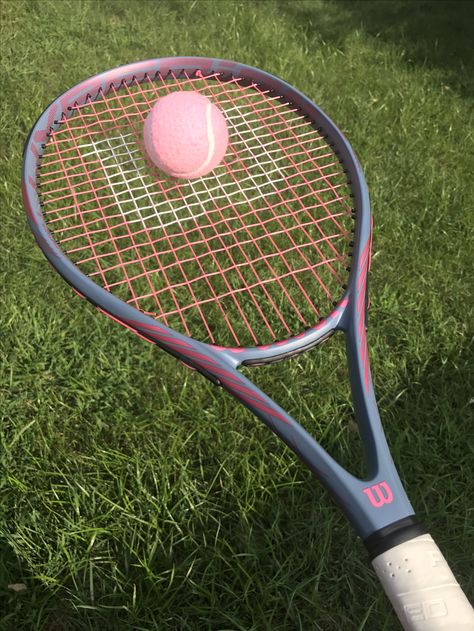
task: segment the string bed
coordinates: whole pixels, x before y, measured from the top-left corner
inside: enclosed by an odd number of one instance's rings
[[[326,316],[340,297],[348,275],[347,268],[354,221],[349,186],[342,165],[324,137],[295,106],[266,89],[237,77],[225,78],[216,73],[206,77],[193,74],[148,77],[108,88],[107,92],[91,96],[64,113],[57,128],[49,135],[38,171],[38,183],[45,222],[59,246],[80,269],[101,286],[143,312],[192,337],[223,346],[250,346],[270,343],[296,335]],[[227,118],[230,142],[224,161],[210,174],[196,180],[174,180],[162,173],[147,159],[142,137],[144,120],[157,99],[176,90],[197,90],[216,103]]]

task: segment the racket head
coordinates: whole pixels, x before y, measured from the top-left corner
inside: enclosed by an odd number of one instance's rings
[[[23,195],[30,225],[39,244],[49,261],[73,288],[112,318],[185,360],[187,349],[211,347],[214,353],[224,354],[232,364],[263,364],[297,354],[324,340],[336,329],[347,329],[349,320],[355,320],[362,336],[365,329],[366,274],[370,258],[370,210],[368,193],[361,167],[347,140],[334,124],[313,102],[287,83],[259,69],[225,60],[196,57],[179,57],[145,61],[120,67],[90,78],[69,90],[52,102],[39,118],[31,132],[25,147],[22,180]],[[253,90],[253,86],[268,99],[294,111],[296,116],[317,131],[318,138],[324,139],[331,155],[337,158],[339,172],[335,175],[346,177],[347,202],[350,198],[350,215],[346,220],[351,229],[350,244],[348,230],[343,228],[344,253],[337,265],[350,263],[351,271],[344,271],[344,282],[326,297],[331,299],[330,309],[326,304],[323,311],[315,311],[313,321],[306,320],[300,327],[289,331],[282,329],[275,339],[260,341],[260,336],[247,336],[243,343],[221,345],[219,339],[193,339],[192,331],[174,329],[132,301],[126,302],[87,276],[65,251],[64,244],[59,245],[45,211],[45,195],[39,187],[48,144],[64,123],[79,110],[108,99],[107,95],[124,93],[132,87],[156,81],[157,77],[163,82],[174,82],[180,87],[183,80],[186,89],[200,84],[200,80],[217,83],[225,94],[227,82],[233,87],[237,79],[242,89]],[[205,368],[198,359],[187,357],[188,363],[204,372]],[[303,285],[294,273],[290,280]],[[300,176],[301,169],[297,163],[295,174]],[[327,204],[321,203],[322,212],[327,212]],[[68,172],[63,160],[60,168]],[[257,308],[259,301],[252,297]],[[303,204],[298,199],[298,210]]]

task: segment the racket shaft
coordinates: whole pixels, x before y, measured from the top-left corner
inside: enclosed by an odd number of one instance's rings
[[[440,550],[430,535],[425,534],[417,537],[394,547],[375,558],[372,562],[376,572],[403,626],[406,631],[474,631],[474,611],[450,569]]]

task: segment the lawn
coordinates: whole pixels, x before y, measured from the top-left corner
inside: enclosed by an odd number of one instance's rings
[[[238,60],[274,73],[307,94],[333,118],[348,137],[365,170],[374,210],[374,254],[370,283],[369,346],[376,393],[391,450],[416,511],[443,550],[467,595],[474,598],[474,448],[473,307],[472,286],[474,222],[474,56],[472,52],[474,6],[472,2],[311,0],[301,1],[4,0],[1,9],[2,86],[0,167],[2,279],[0,365],[0,628],[10,631],[210,630],[215,631],[395,631],[400,628],[367,560],[365,549],[319,483],[273,434],[221,390],[108,319],[80,300],[48,265],[26,224],[19,183],[23,144],[37,116],[60,93],[85,78],[118,65],[146,58],[194,54]],[[245,372],[313,433],[347,467],[361,466],[345,374],[343,338],[336,335],[329,343],[293,360]]]

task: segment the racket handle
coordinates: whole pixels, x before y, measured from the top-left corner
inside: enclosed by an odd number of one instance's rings
[[[425,534],[414,538],[392,548],[373,559],[372,564],[403,626],[406,631],[474,631],[474,611],[450,569],[441,552],[430,535]]]

